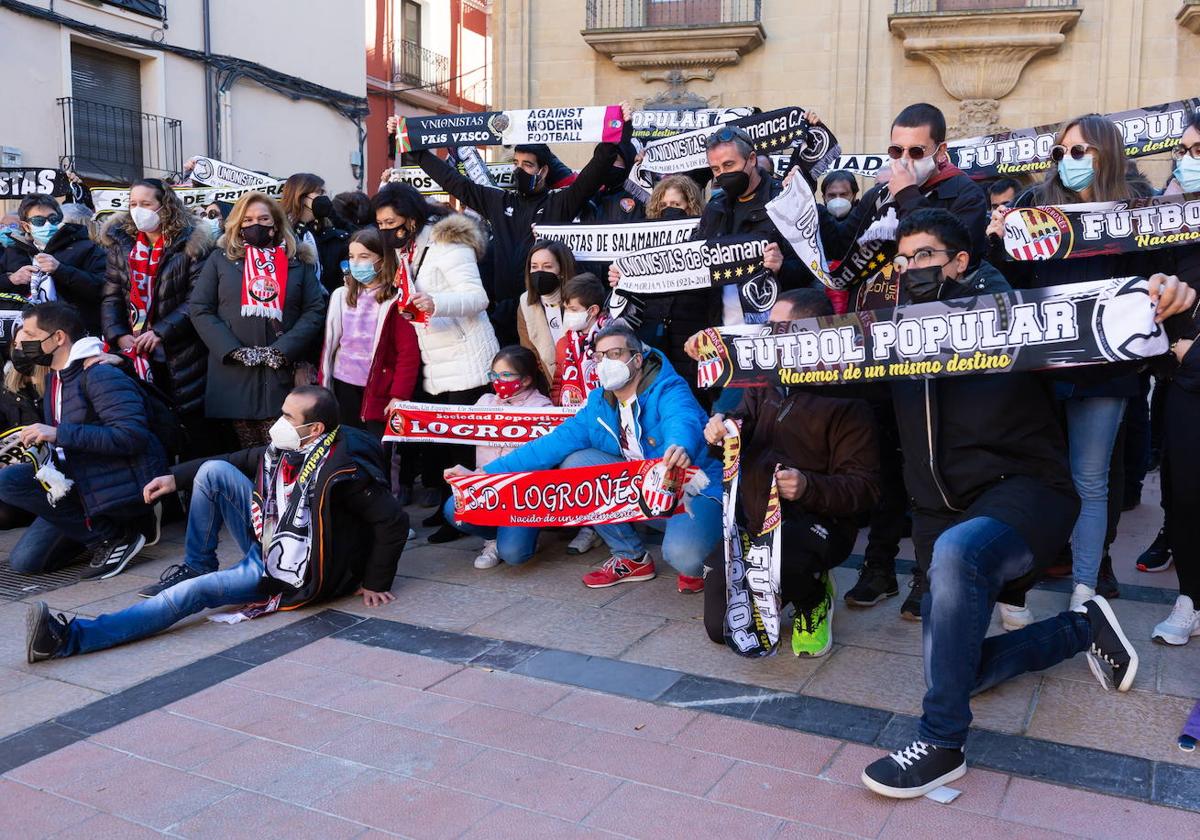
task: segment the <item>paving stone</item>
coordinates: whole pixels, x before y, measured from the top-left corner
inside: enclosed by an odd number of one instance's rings
[[[514,673],[557,681],[592,689],[645,700],[657,699],[670,689],[681,676],[680,672],[603,657],[589,656],[569,651],[544,650],[513,668]]]
[[[1012,778],[999,814],[1000,818],[1077,835],[1085,825],[1088,837],[1121,840],[1134,837],[1157,838],[1200,836],[1200,814],[1144,804],[1129,800],[1055,786],[1026,779]]]
[[[1158,693],[1193,699],[1200,691],[1200,643],[1193,642],[1182,648],[1164,647],[1160,653],[1157,689]],[[1145,684],[1139,680],[1139,689]]]
[[[950,837],[969,837],[973,840],[1011,840],[1016,837],[1025,840],[1057,840],[1076,836],[1006,821],[940,805],[930,800],[923,798],[904,803],[894,809],[885,827],[879,836],[880,840],[917,840],[924,838],[935,840]],[[1088,828],[1086,822],[1078,828]],[[956,781],[952,786],[959,787]]]
[[[287,659],[278,659],[245,671],[230,678],[229,683],[252,690],[318,706],[328,705],[328,701],[343,694],[359,690],[367,686],[371,681],[363,677]]]
[[[0,828],[0,834],[13,838],[30,838],[48,835],[61,830],[77,827],[97,813],[95,809],[87,806],[9,779],[0,778],[0,812],[3,816],[3,824]]]
[[[354,729],[358,718],[334,710],[309,705],[244,689],[226,683],[172,705],[170,711],[231,728],[245,733],[299,747],[314,748]]]
[[[58,750],[76,743],[85,737],[83,733],[52,721],[37,724],[0,740],[0,774],[46,756]]]
[[[99,733],[92,737],[93,742],[183,770],[189,770],[212,758],[223,754],[250,738],[246,735],[222,727],[185,717],[154,711]]]
[[[312,810],[246,791],[238,791],[221,801],[201,810],[172,828],[172,833],[188,838],[221,840],[232,837],[295,838],[310,838],[318,840],[355,837],[363,832],[363,825],[316,812]]]
[[[1043,684],[1028,732],[1029,736],[1200,768],[1200,753],[1184,753],[1174,746],[1180,729],[1195,701],[1134,690],[1127,693],[1105,692],[1094,680],[1091,684],[1047,678]]]
[[[462,632],[473,624],[523,599],[523,595],[517,592],[493,590],[466,583],[453,583],[405,578],[393,588],[396,600],[380,607],[370,608],[364,606],[360,597],[351,597],[335,603],[338,608],[365,617],[389,619],[441,629]]]
[[[474,706],[435,729],[436,733],[481,745],[546,759],[558,759],[583,740],[589,731],[582,727],[509,710],[490,707]]]
[[[527,810],[509,807],[501,807],[486,816],[464,834],[462,840],[598,840],[602,838],[609,840],[613,836],[606,832],[590,829],[562,820]]]
[[[41,678],[29,672],[4,667],[0,667],[0,694],[3,694],[16,688],[39,681]]]
[[[520,677],[497,671],[489,671],[479,668],[467,667],[430,687],[431,692],[476,703],[538,714],[553,706],[569,694],[571,689],[554,683]]]
[[[468,631],[474,634],[603,656],[618,656],[636,642],[662,625],[662,619],[625,613],[617,613],[593,607],[546,598],[530,597],[472,625]]]
[[[481,746],[409,728],[372,720],[363,720],[356,729],[322,746],[322,753],[347,759],[366,766],[428,781],[437,781],[483,751]]]
[[[234,747],[194,767],[193,773],[290,802],[303,805],[332,792],[368,771],[368,767],[349,760],[299,749],[281,743],[250,737]]]
[[[780,824],[778,819],[759,813],[700,799],[645,785],[626,783],[607,800],[596,808],[586,820],[585,824],[632,837],[650,840],[694,840],[700,837],[770,837]]]
[[[585,691],[573,691],[544,712],[544,716],[598,729],[648,740],[670,742],[698,717],[698,713],[610,695]]]
[[[734,765],[734,761],[725,757],[613,733],[591,731],[579,743],[560,758],[560,762],[622,778],[697,796],[703,795]]]
[[[100,813],[77,825],[47,836],[53,840],[76,840],[82,836],[90,840],[150,840],[164,836],[159,832],[112,815]]]
[[[368,772],[331,795],[312,803],[317,809],[376,828],[399,833],[412,838],[436,840],[457,837],[499,808],[497,803],[468,794],[434,786],[410,779],[378,772]]]
[[[816,775],[824,768],[840,745],[838,741],[785,729],[756,724],[700,712],[671,740],[672,744],[750,762]]]
[[[658,570],[658,577],[651,581],[625,587],[613,587],[618,590],[625,590],[615,599],[606,604],[606,609],[643,615],[655,616],[673,620],[702,621],[704,610],[704,594],[679,593],[677,589],[677,576],[669,566],[660,566]]]
[[[0,696],[0,737],[15,733],[35,724],[107,696],[101,692],[57,680],[31,677]]]
[[[124,758],[119,752],[87,741],[78,741],[54,752],[8,771],[7,776],[29,786],[49,791],[55,791],[80,779],[98,775]]]
[[[611,776],[526,756],[486,749],[467,763],[441,777],[439,784],[452,788],[575,822],[583,818],[620,785],[620,780]]]
[[[288,654],[285,658],[318,667],[380,681],[422,689],[441,681],[461,669],[461,665],[430,658],[371,646],[329,637]]]
[[[495,644],[491,639],[397,622],[371,618],[339,634],[341,639],[387,649],[450,661],[463,663],[473,660]]]
[[[481,707],[459,700],[426,693],[404,686],[380,682],[372,682],[359,690],[342,694],[330,701],[330,707],[341,712],[425,731],[434,731],[464,713]]]

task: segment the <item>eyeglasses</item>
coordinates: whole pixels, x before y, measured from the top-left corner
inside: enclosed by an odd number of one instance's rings
[[[502,381],[512,381],[520,378],[521,375],[515,372],[509,371],[501,372],[493,371],[489,371],[487,375],[489,382]]]
[[[1172,155],[1175,160],[1179,160],[1186,156],[1196,159],[1200,159],[1200,143],[1196,143],[1189,147],[1181,143],[1172,149]]]
[[[24,220],[33,227],[39,228],[47,224],[57,224],[61,222],[64,217],[60,214],[54,214],[49,216],[40,216],[30,217]]]
[[[210,210],[196,209],[195,214],[198,218],[217,219],[221,218],[221,213],[219,209],[208,209]]]
[[[1067,153],[1075,160],[1081,160],[1087,155],[1088,151],[1098,148],[1087,143],[1078,143],[1070,146],[1069,148],[1063,145],[1056,145],[1051,148],[1051,158],[1056,162],[1063,160]]]
[[[943,249],[921,248],[910,256],[898,254],[892,259],[892,264],[895,271],[902,273],[911,268],[917,269],[929,266],[935,253],[953,254],[958,253],[951,249]]]
[[[927,147],[923,145],[917,146],[904,147],[899,145],[890,145],[887,149],[887,153],[890,159],[895,160],[900,160],[907,151],[909,159],[915,161],[923,159],[927,153]]]
[[[632,357],[635,353],[627,348],[615,348],[605,351],[595,350],[593,355],[616,361],[622,361],[627,357]]]
[[[713,146],[732,142],[737,139],[740,139],[753,147],[754,141],[744,129],[735,125],[726,124],[709,135],[705,140],[705,148]]]

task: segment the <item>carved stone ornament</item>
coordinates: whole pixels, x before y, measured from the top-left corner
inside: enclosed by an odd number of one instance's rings
[[[959,102],[959,121],[947,128],[950,137],[969,137],[987,135],[1008,130],[1008,127],[1001,124],[999,118],[999,101],[995,99],[966,99]]]

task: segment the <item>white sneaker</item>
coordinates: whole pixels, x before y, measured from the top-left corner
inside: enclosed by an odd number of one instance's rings
[[[501,560],[498,554],[497,548],[497,544],[495,540],[489,540],[485,542],[480,554],[474,559],[474,568],[484,570],[493,568],[500,564]]]
[[[1005,631],[1013,631],[1021,629],[1033,623],[1034,617],[1030,609],[1026,606],[1015,606],[999,602],[1001,625]]]
[[[1179,595],[1168,618],[1154,627],[1151,638],[1171,645],[1184,645],[1188,643],[1190,637],[1200,636],[1200,610],[1195,609],[1195,605],[1189,596]]]
[[[567,547],[567,553],[570,555],[579,555],[584,554],[596,547],[603,544],[602,540],[593,528],[584,526],[570,542]]]
[[[1083,605],[1086,601],[1090,600],[1096,596],[1095,589],[1083,584],[1075,584],[1070,599],[1070,603],[1069,610],[1079,612],[1085,612]]]

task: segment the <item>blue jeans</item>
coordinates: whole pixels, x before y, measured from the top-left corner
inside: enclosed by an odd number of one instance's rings
[[[1088,397],[1066,399],[1064,405],[1067,420],[1069,456],[1073,483],[1081,501],[1080,512],[1072,532],[1073,582],[1095,588],[1102,558],[1107,527],[1108,499],[1108,479],[1113,450],[1127,402],[1125,397]]]
[[[443,509],[444,518],[457,529],[468,534],[496,541],[498,557],[508,565],[522,565],[535,554],[541,529],[537,527],[511,526],[499,527],[481,526],[457,521],[455,517],[454,497],[450,497],[445,503]]]
[[[712,496],[701,495],[691,501],[692,515],[682,513],[667,519],[651,520],[645,524],[664,532],[662,547],[663,559],[681,574],[696,577],[701,576],[705,559],[719,543],[722,538],[721,502]],[[631,524],[606,524],[591,526],[604,541],[613,555],[628,559],[639,559],[646,551],[643,540]],[[561,468],[591,466],[621,462],[622,459],[591,448],[572,453],[560,464]]]
[[[1022,537],[1011,527],[992,517],[974,517],[945,530],[935,542],[928,575],[929,588],[922,600],[924,665],[927,688],[919,730],[921,740],[939,747],[962,748],[972,719],[969,697],[1023,673],[1046,669],[1087,649],[1092,640],[1088,619],[1080,613],[1064,612],[1010,633],[986,637],[996,598],[1005,584],[1031,571],[1035,558]]]
[[[15,571],[30,574],[51,571],[68,558],[56,557],[51,549],[64,534],[92,546],[120,536],[121,530],[113,519],[107,516],[87,517],[77,490],[73,488],[55,504],[51,506],[44,489],[35,477],[35,468],[29,463],[19,463],[0,468],[0,500],[34,515],[37,519],[29,526],[10,552],[9,563]]]
[[[185,563],[196,571],[209,571],[117,612],[102,615],[94,619],[77,618],[70,623],[68,641],[60,656],[64,656],[101,650],[160,632],[187,616],[208,608],[248,603],[259,599],[263,567],[260,545],[248,524],[253,483],[229,463],[211,460],[202,466],[196,478],[188,520]],[[215,551],[219,532],[223,521],[243,553],[243,561],[231,568],[216,572]]]

